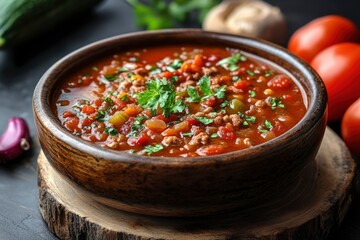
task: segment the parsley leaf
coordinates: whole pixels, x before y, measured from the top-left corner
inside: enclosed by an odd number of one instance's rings
[[[166,66],[166,69],[171,72],[173,72],[180,68],[183,62],[181,59],[175,59],[170,65]]]
[[[103,110],[98,110],[98,112],[96,116],[95,115],[95,119],[100,121],[104,121],[104,119],[106,115],[105,111]]]
[[[254,90],[250,90],[249,92],[249,96],[252,98],[256,97],[256,92]]]
[[[220,106],[223,108],[229,105],[230,102],[228,100],[224,100],[223,103],[222,102]]]
[[[204,76],[199,80],[198,84],[200,88],[200,90],[205,96],[206,97],[212,96],[213,94],[210,87],[211,83],[210,82],[210,77],[208,76]]]
[[[246,58],[242,57],[243,56],[239,53],[237,53],[231,56],[232,57],[225,58],[217,62],[216,65],[219,65],[225,69],[230,71],[234,71],[238,69],[240,67],[237,65],[239,61],[246,61]]]
[[[198,116],[194,118],[196,119],[202,123],[206,125],[207,125],[213,122],[213,119],[212,119],[205,117]]]
[[[219,135],[217,133],[213,133],[213,135],[212,133],[210,137],[213,138],[217,138]]]
[[[139,105],[144,108],[150,108],[152,115],[156,115],[156,113],[159,107],[161,108],[165,117],[169,117],[171,113],[179,113],[184,111],[186,107],[182,100],[175,101],[176,94],[174,86],[164,78],[160,80],[158,78],[154,80],[149,80],[146,86],[146,91],[134,95],[137,96]]]
[[[270,106],[272,110],[274,110],[278,107],[279,108],[285,108],[285,106],[282,102],[281,98],[275,97],[270,97],[269,100]]]
[[[265,120],[264,124],[267,129],[271,130],[273,127],[270,121],[266,120]]]
[[[249,122],[254,123],[255,123],[256,119],[256,117],[254,116],[249,116],[244,114],[240,112],[238,112],[238,114],[243,120],[243,126],[248,126],[249,124]]]
[[[162,150],[163,150],[163,146],[161,144],[157,144],[155,145],[148,145],[144,147],[144,152],[148,153],[148,155],[151,155],[153,153],[158,152]]]
[[[254,76],[256,74],[254,72],[250,70],[246,70],[246,73],[251,76]]]
[[[118,74],[114,74],[110,75],[104,75],[104,78],[109,81],[111,82],[117,80],[118,78]]]
[[[200,102],[201,100],[200,96],[195,87],[194,86],[190,86],[187,88],[187,92],[189,96],[190,97],[186,98],[186,101],[191,102]]]
[[[270,121],[266,120],[265,119],[264,124],[266,129],[258,129],[259,132],[264,133],[265,133],[272,129],[273,127]]]
[[[110,136],[114,136],[118,135],[118,132],[116,128],[112,127],[108,127],[105,129],[105,133],[112,135]]]
[[[192,132],[188,132],[186,133],[182,133],[180,134],[184,137],[192,137],[193,135],[193,133]]]
[[[170,28],[174,27],[177,23],[189,22],[189,18],[196,14],[199,16],[200,23],[201,23],[208,11],[215,6],[221,2],[220,0],[204,0],[200,1],[186,0],[175,0],[171,1],[155,0],[146,1],[134,0],[127,0],[128,3],[133,7],[133,11],[135,16],[137,25],[144,27],[149,30],[159,29],[164,28]]]
[[[128,137],[137,137],[139,135],[138,131],[143,129],[144,127],[144,126],[141,122],[146,119],[150,119],[146,116],[140,116],[136,117],[134,122],[133,123],[131,127],[131,131],[125,136]]]
[[[214,95],[219,99],[225,98],[226,87],[228,86],[224,85],[219,88],[214,89]]]

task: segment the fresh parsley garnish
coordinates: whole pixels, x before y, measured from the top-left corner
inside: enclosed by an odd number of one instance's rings
[[[258,129],[259,132],[264,133],[265,133],[272,129],[273,127],[270,121],[266,120],[264,121],[264,125],[266,129],[262,128],[263,129]]]
[[[163,146],[161,144],[157,144],[155,145],[148,145],[144,147],[144,152],[145,152],[149,155],[151,155],[153,153],[158,152],[162,150],[163,150]]]
[[[166,68],[169,72],[173,72],[180,68],[183,62],[181,59],[175,59],[170,65],[166,66]]]
[[[203,95],[203,97],[200,97],[200,95],[194,86],[190,86],[187,88],[187,92],[189,96],[190,97],[186,99],[188,102],[199,102],[213,96],[218,97],[216,98],[221,99],[225,97],[226,87],[226,85],[222,86],[219,88],[214,89],[214,93],[211,89],[211,84],[210,77],[205,75],[200,79],[198,83],[200,90],[200,91]]]
[[[228,100],[224,100],[222,104],[221,102],[220,106],[223,108],[229,105],[230,102]]]
[[[193,19],[189,19],[196,14],[199,19],[200,24],[204,18],[209,10],[221,2],[220,0],[207,0],[203,1],[183,0],[168,1],[158,0],[145,1],[137,0],[127,0],[128,3],[133,7],[133,11],[135,16],[137,25],[141,27],[144,27],[148,30],[160,29],[165,28],[173,28],[176,24],[183,23]]]
[[[116,128],[112,127],[108,127],[105,129],[105,133],[112,135],[110,136],[114,136],[118,135],[118,132]]]
[[[233,82],[236,82],[240,80],[240,77],[238,76],[233,76],[232,79]]]
[[[149,74],[152,75],[159,74],[163,71],[159,68],[154,68],[156,69],[151,70]]]
[[[213,138],[217,138],[218,136],[218,134],[217,133],[213,133],[213,135],[212,133],[210,137]]]
[[[182,133],[180,134],[184,137],[189,137],[193,136],[193,133],[192,132],[188,132],[186,133]]]
[[[174,86],[164,78],[160,80],[158,78],[154,80],[149,80],[146,86],[146,91],[136,94],[138,98],[138,102],[141,107],[150,109],[152,114],[155,115],[159,107],[162,109],[164,117],[169,117],[173,113],[180,113],[184,111],[186,106],[181,99],[175,101],[176,94]]]
[[[205,117],[200,116],[196,116],[195,119],[196,119],[202,123],[206,125],[207,125],[213,122],[213,119]]]
[[[109,75],[104,75],[104,78],[109,81],[111,82],[117,80],[118,78],[118,74],[113,74]]]
[[[214,95],[219,99],[225,98],[226,87],[228,86],[224,85],[219,88],[214,89]]]
[[[254,72],[250,70],[246,70],[246,73],[251,76],[254,76],[256,74]]]
[[[106,112],[103,110],[98,110],[98,112],[96,116],[95,115],[95,119],[100,121],[104,121],[105,115],[106,117]]]
[[[170,80],[170,82],[174,84],[174,83],[178,82],[179,78],[178,76],[171,76],[169,80]]]
[[[146,119],[150,119],[146,116],[140,116],[136,117],[134,122],[133,123],[131,127],[131,131],[125,136],[128,137],[135,137],[139,136],[139,131],[143,129],[144,127],[144,126],[141,122]]]
[[[265,127],[270,130],[273,128],[273,127],[270,121],[266,120],[264,122]]]
[[[252,98],[256,97],[256,92],[254,90],[250,90],[249,92],[249,96]]]
[[[203,94],[204,95],[206,96],[204,97],[209,97],[213,95],[213,94],[210,87],[211,83],[210,81],[210,77],[208,76],[204,76],[199,80],[198,84],[200,88],[200,90]]]
[[[285,106],[282,102],[281,98],[276,97],[273,97],[269,98],[269,101],[271,109],[274,110],[278,107],[279,108],[285,108]]]
[[[264,74],[265,77],[270,77],[273,73],[274,72],[270,70],[270,71],[265,72],[265,76]]]
[[[119,67],[116,69],[120,72],[125,72],[130,70],[126,67]]]
[[[218,65],[222,67],[227,70],[232,71],[234,71],[238,69],[239,68],[238,63],[240,61],[246,61],[246,57],[243,56],[239,53],[237,53],[231,56],[232,57],[225,58],[216,63],[216,65]]]
[[[200,102],[201,100],[201,98],[199,94],[194,86],[190,86],[187,88],[187,92],[189,96],[190,97],[186,98],[186,101],[191,102]]]
[[[104,101],[109,103],[111,107],[112,106],[114,105],[114,104],[113,100],[111,98],[107,97],[103,99]]]
[[[129,101],[129,99],[127,95],[125,95],[121,97],[120,100],[127,102]]]
[[[243,126],[248,126],[249,124],[249,122],[254,123],[255,123],[256,119],[256,117],[254,116],[249,116],[244,114],[240,112],[238,112],[238,114],[243,120]]]

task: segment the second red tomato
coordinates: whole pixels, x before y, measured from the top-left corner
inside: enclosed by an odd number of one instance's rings
[[[311,65],[318,73],[324,82],[328,93],[328,98],[329,120],[331,121],[340,120],[348,107],[356,100],[360,97],[360,44],[350,43],[341,43],[332,46],[322,51],[315,57],[311,63]]]
[[[343,42],[360,42],[360,31],[354,23],[348,19],[340,16],[333,15],[329,15],[324,17],[318,18],[310,22],[297,30],[291,37],[289,41],[288,48],[289,50],[300,57],[309,62],[315,57],[317,53],[332,45]]]

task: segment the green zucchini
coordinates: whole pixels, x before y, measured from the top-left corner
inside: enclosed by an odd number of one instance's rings
[[[45,33],[47,31],[56,27],[62,22],[68,19],[84,12],[89,11],[95,6],[103,0],[80,0],[76,1],[72,0],[0,0],[0,49],[7,48],[19,45],[29,40],[30,39]]]

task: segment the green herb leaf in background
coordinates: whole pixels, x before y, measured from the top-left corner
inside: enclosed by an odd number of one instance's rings
[[[134,13],[137,25],[141,27],[144,27],[149,30],[168,28],[174,27],[177,24],[186,22],[195,13],[199,19],[199,23],[201,23],[209,10],[221,2],[221,0],[171,0],[173,1],[155,0],[144,1],[136,0],[126,0],[133,8]]]

